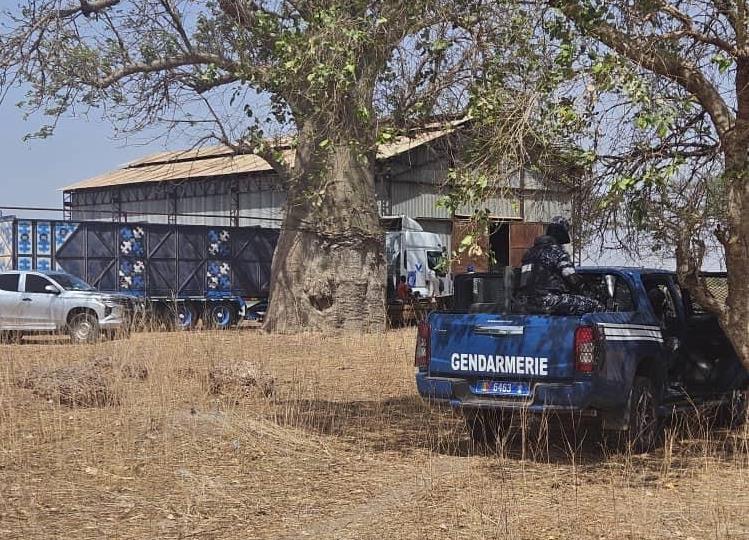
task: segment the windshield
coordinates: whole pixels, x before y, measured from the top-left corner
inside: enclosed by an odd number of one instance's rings
[[[67,290],[74,291],[93,291],[97,290],[86,283],[86,282],[72,275],[60,273],[61,274],[49,274],[49,277],[53,279],[62,287]]]
[[[445,256],[445,253],[441,251],[431,251],[427,250],[427,258],[428,268],[433,271],[434,271],[437,276],[442,277],[446,276],[448,262]]]
[[[429,269],[434,270],[442,270],[443,256],[442,251],[427,251],[427,261]]]

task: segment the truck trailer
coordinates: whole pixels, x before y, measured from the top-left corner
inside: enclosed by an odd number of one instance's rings
[[[121,222],[26,219],[12,217],[0,218],[0,272],[9,270],[65,272],[80,278],[102,292],[122,294],[131,297],[148,319],[181,329],[191,329],[201,321],[205,327],[227,328],[236,325],[242,318],[260,319],[267,308],[272,260],[279,233],[276,228],[190,225],[141,222]],[[437,234],[423,231],[418,222],[405,216],[389,216],[381,219],[388,267],[387,284],[388,300],[393,303],[398,279],[403,275],[416,297],[448,299],[452,294],[451,276],[440,265],[448,250]]]
[[[259,227],[233,227],[171,224],[23,219],[9,217],[0,219],[0,271],[17,270],[60,271],[79,277],[102,292],[123,294],[133,298],[133,305],[144,306],[143,312],[151,319],[183,329],[190,329],[202,320],[204,325],[217,328],[226,328],[236,325],[242,318],[253,316],[249,306],[268,297],[271,264],[279,230]]]

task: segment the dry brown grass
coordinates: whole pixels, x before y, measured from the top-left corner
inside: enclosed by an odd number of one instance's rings
[[[92,346],[34,343],[0,346],[0,538],[420,538],[472,539],[477,538],[609,538],[749,538],[749,440],[746,433],[711,432],[693,424],[671,432],[663,449],[651,455],[604,455],[595,439],[582,429],[557,429],[555,421],[510,438],[491,451],[472,446],[460,421],[448,412],[429,410],[416,396],[411,365],[414,330],[408,329],[381,336],[266,336],[254,331],[145,334]],[[94,366],[118,394],[118,403],[95,408],[69,406],[16,383],[69,366]],[[235,386],[225,376],[233,372],[248,384]],[[271,380],[273,392],[260,390]]]

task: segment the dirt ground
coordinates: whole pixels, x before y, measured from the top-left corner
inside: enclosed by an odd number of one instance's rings
[[[415,330],[407,329],[374,336],[270,336],[248,329],[229,332],[134,334],[130,339],[80,347],[53,341],[0,346],[0,538],[198,538],[483,539],[617,539],[622,538],[749,539],[749,438],[746,432],[714,432],[693,424],[669,431],[664,448],[650,455],[608,454],[592,434],[553,422],[515,433],[492,450],[472,445],[460,420],[448,411],[432,410],[420,402],[414,387],[412,361]],[[67,387],[55,391],[55,377],[73,377],[85,369],[96,372],[80,383],[105,385],[87,407],[86,393]]]

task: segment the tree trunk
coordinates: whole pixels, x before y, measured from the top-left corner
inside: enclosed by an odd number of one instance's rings
[[[381,230],[375,196],[374,169],[374,150],[363,153],[348,141],[361,139],[343,137],[322,150],[316,125],[304,125],[300,131],[295,163],[288,191],[283,224],[273,261],[269,302],[264,328],[269,331],[289,333],[310,330],[345,329],[355,331],[381,331],[386,326],[384,236]]]
[[[727,234],[723,234],[722,241],[725,250],[728,279],[728,289],[727,308],[721,318],[721,325],[726,331],[745,367],[749,371],[749,155],[749,60],[745,56],[737,61],[736,80],[737,115],[734,129],[723,141],[726,160],[726,174],[728,182]],[[746,24],[745,15],[741,15],[742,25]]]
[[[727,300],[727,309],[721,318],[722,325],[732,342],[744,365],[749,371],[749,181],[747,181],[746,161],[742,159],[743,169],[734,177],[730,179],[728,198],[728,213],[727,218],[729,229],[723,239],[725,249],[729,296]]]

